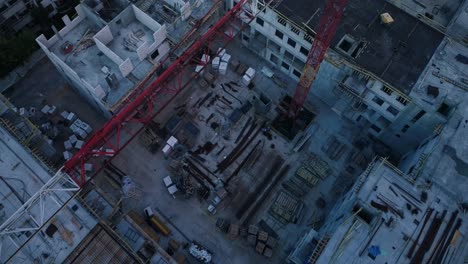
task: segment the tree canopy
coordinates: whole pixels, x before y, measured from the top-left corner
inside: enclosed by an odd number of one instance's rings
[[[33,33],[29,31],[24,31],[13,37],[8,39],[0,36],[0,78],[5,76],[14,69],[22,64],[38,47],[35,42],[35,37]]]

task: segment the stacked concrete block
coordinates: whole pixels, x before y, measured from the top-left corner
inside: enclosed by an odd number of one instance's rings
[[[75,143],[75,148],[77,149],[81,149],[83,147],[84,143],[85,142],[81,140],[77,140]]]
[[[64,111],[60,114],[63,119],[66,119],[68,117],[69,113],[68,111]]]
[[[228,63],[225,62],[221,62],[219,68],[219,73],[223,75],[225,75],[227,73]]]
[[[205,79],[207,83],[212,84],[215,80],[215,76],[209,72],[208,72],[204,75],[204,79]]]
[[[205,54],[203,54],[201,58],[201,64],[196,66],[195,71],[195,72],[200,74],[200,75],[204,73],[204,66],[209,63],[211,57],[209,55]]]
[[[203,65],[197,65],[195,69],[195,72],[200,74],[204,74],[202,73],[204,72]]]
[[[65,119],[66,119],[66,121],[70,124],[71,124],[77,120],[77,118],[76,114],[75,114],[72,112],[70,112]]]
[[[247,75],[244,75],[242,78],[241,83],[242,81],[242,84],[246,86],[250,84],[251,80]]]
[[[174,146],[178,143],[178,139],[173,136],[172,136],[167,140],[167,144],[171,147],[174,148]]]
[[[231,55],[227,53],[225,53],[221,58],[222,61],[228,63],[229,63],[230,59],[231,59]]]
[[[221,48],[220,49],[219,47],[217,52],[219,57],[222,57],[226,52],[226,50]]]
[[[238,68],[240,63],[238,60],[234,59],[233,59],[231,60],[230,61],[230,65],[231,65],[233,70],[236,71],[237,71]]]
[[[72,157],[73,156],[71,152],[67,151],[66,151],[64,152],[63,153],[64,159],[66,160],[70,160]]]
[[[51,108],[49,105],[45,105],[41,110],[42,113],[44,114],[48,114]]]
[[[168,145],[165,145],[162,150],[163,154],[165,158],[168,158],[171,152],[172,152],[172,148]]]
[[[79,119],[78,119],[74,122],[75,124],[75,125],[83,130],[87,133],[90,134],[92,131],[92,129],[90,125],[83,121]]]
[[[71,147],[73,147],[71,142],[68,140],[66,141],[64,141],[64,146],[66,150],[69,150],[73,148]]]
[[[57,108],[57,107],[53,105],[51,106],[50,107],[50,108],[48,112],[48,114],[54,114],[56,112]]]
[[[165,146],[163,147],[162,151],[165,158],[168,158],[170,154],[174,148],[177,143],[178,143],[178,139],[172,136],[167,140],[167,141]]]
[[[46,105],[42,107],[40,111],[44,114],[51,114],[55,113],[55,112],[57,108],[56,106],[52,105],[53,106]]]
[[[256,72],[253,68],[249,67],[245,73],[242,78],[242,83],[247,86],[248,85],[249,85],[252,80],[255,76]]]
[[[89,163],[85,163],[84,166],[85,171],[92,171],[93,169],[93,165]]]
[[[74,134],[70,136],[68,140],[68,142],[69,140],[71,144],[75,144],[78,140],[78,137],[77,139],[76,134],[75,136]]]
[[[252,79],[254,78],[256,73],[255,69],[254,69],[250,67],[249,67],[245,74],[246,75]]]
[[[73,133],[82,139],[85,139],[92,131],[92,129],[90,125],[83,121],[79,119],[77,119],[70,125],[70,129],[74,132]]]
[[[215,57],[212,62],[212,69],[215,73],[216,72],[218,71],[221,60],[219,57]]]
[[[203,65],[208,64],[211,58],[209,55],[205,54],[203,54],[201,60]]]

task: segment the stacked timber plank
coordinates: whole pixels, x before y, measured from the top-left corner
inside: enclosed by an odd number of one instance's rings
[[[297,222],[298,219],[303,209],[303,203],[287,192],[283,191],[280,191],[271,207],[270,206],[269,212],[273,217],[279,221],[284,224]]]
[[[254,246],[257,253],[269,258],[273,255],[273,250],[276,245],[276,238],[275,238],[265,231],[260,230],[258,226],[252,225],[250,225],[248,229],[248,244]]]
[[[247,244],[253,248],[257,253],[262,255],[268,258],[272,257],[275,248],[277,244],[277,239],[272,235],[265,231],[260,229],[259,226],[255,225],[243,226],[238,224],[230,223],[227,219],[218,218],[216,225],[221,232],[226,233],[229,239],[233,240],[239,237],[246,239]]]
[[[332,171],[329,166],[325,161],[315,154],[311,154],[307,160],[303,162],[302,166],[297,170],[295,175],[290,178],[282,184],[285,189],[292,194],[297,197],[302,197],[308,193],[310,189],[316,186],[321,180],[325,180],[328,176],[332,174]]]

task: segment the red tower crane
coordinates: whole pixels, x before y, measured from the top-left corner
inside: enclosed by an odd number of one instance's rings
[[[346,0],[328,0],[322,16],[320,20],[317,34],[315,37],[304,68],[301,75],[292,100],[288,114],[290,118],[295,119],[303,106],[308,95],[310,89],[314,81],[322,61],[334,35],[340,19],[343,13],[344,8],[346,4]]]
[[[145,87],[145,85],[149,78],[145,78],[142,85],[138,86],[133,93],[124,102],[122,107],[104,125],[101,129],[94,133],[81,149],[69,160],[64,165],[63,170],[71,176],[81,188],[94,177],[144,129],[150,124],[152,120],[164,110],[176,97],[182,90],[186,89],[189,85],[198,75],[193,73],[193,65],[196,58],[204,49],[215,50],[220,47],[224,48],[246,27],[253,21],[258,13],[254,14],[249,0],[241,0],[202,35],[155,80]],[[215,8],[221,7],[222,0],[218,0],[201,20],[203,22],[213,13]],[[86,163],[93,165],[93,173],[88,173],[85,168]],[[193,30],[185,37],[190,37]],[[240,21],[240,26],[236,23]]]

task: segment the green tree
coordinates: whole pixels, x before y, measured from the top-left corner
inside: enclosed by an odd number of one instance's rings
[[[0,78],[5,76],[14,69],[24,63],[25,60],[38,48],[35,42],[35,37],[33,33],[29,31],[23,31],[16,36],[9,39],[4,38],[0,36]]]
[[[39,24],[42,29],[44,29],[50,27],[50,22],[47,10],[41,5],[39,5],[31,10],[31,15],[34,21],[38,24]]]

